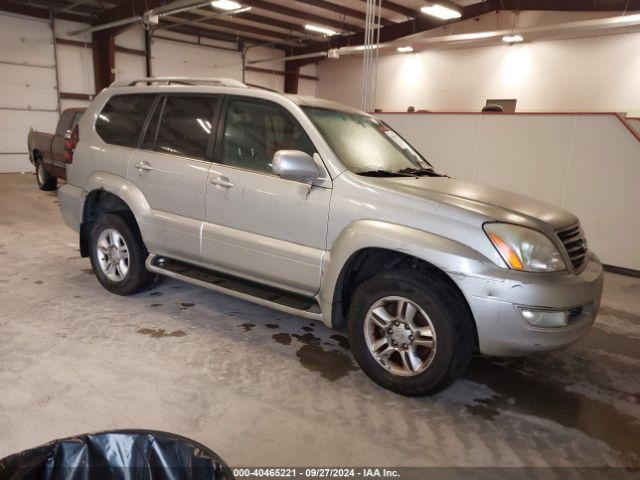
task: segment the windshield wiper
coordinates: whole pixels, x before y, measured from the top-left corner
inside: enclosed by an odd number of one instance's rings
[[[397,171],[400,173],[412,175],[417,176],[430,176],[439,177],[444,175],[437,172],[432,168],[415,168],[410,167]]]
[[[379,169],[377,170],[372,170],[360,172],[357,172],[358,175],[373,177],[414,177],[414,174],[406,173],[403,171],[397,171],[395,172],[387,170]]]

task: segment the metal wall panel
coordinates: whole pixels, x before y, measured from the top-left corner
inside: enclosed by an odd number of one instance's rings
[[[0,44],[2,48],[0,52],[0,106],[0,172],[28,171],[32,169],[27,157],[27,136],[30,127],[47,131],[55,129],[58,117],[55,64],[52,32],[48,22],[6,14],[0,14]]]
[[[607,264],[640,270],[640,217],[637,213],[640,197],[638,182],[640,175],[640,142],[614,114],[484,114],[431,114],[376,114],[400,133],[439,170],[456,177],[512,191],[560,206],[579,216],[590,246]]]
[[[184,44],[155,38],[152,45],[152,69],[154,76],[172,76],[217,77],[225,77],[242,80],[242,61],[240,52],[217,50],[201,46]]]
[[[0,172],[31,171],[32,167],[28,160],[27,137],[30,128],[51,133],[55,130],[58,118],[58,97],[55,66],[57,53],[58,74],[61,92],[93,94],[95,89],[92,49],[58,44],[54,54],[53,35],[48,21],[1,13],[0,18],[0,82]],[[71,36],[68,32],[87,26],[80,23],[57,20],[55,26],[57,37],[90,42],[90,34]],[[66,108],[89,105],[87,101],[62,100],[60,106]]]

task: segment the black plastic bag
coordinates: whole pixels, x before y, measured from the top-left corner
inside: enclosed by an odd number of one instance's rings
[[[12,455],[0,460],[0,480],[92,480],[96,479],[147,480],[233,480],[233,473],[218,455],[203,445],[190,439],[166,432],[139,430],[119,430],[115,431],[85,434],[54,441],[38,447]]]

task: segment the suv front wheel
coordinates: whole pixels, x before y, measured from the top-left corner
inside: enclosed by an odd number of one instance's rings
[[[95,275],[107,291],[121,295],[129,295],[140,291],[150,286],[155,276],[146,270],[145,264],[146,256],[146,250],[139,234],[122,216],[107,213],[99,216],[92,226],[90,236],[90,258]]]
[[[412,269],[402,269],[379,274],[359,285],[354,293],[349,314],[349,337],[352,350],[359,365],[370,378],[383,387],[404,395],[417,396],[435,393],[445,388],[461,376],[467,368],[474,350],[475,340],[473,320],[464,305],[464,298],[444,279],[437,275]]]

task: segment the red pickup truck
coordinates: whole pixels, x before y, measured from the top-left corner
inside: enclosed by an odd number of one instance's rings
[[[37,183],[41,190],[56,190],[58,178],[66,180],[66,152],[68,148],[68,142],[72,140],[72,133],[85,110],[84,108],[70,108],[63,111],[58,123],[55,134],[40,132],[31,129],[28,136],[28,148],[30,160],[36,170]]]

